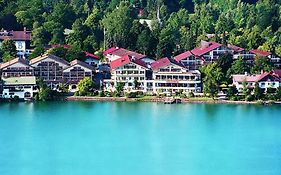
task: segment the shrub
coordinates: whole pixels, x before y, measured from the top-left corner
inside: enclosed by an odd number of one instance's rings
[[[254,96],[250,95],[247,95],[245,99],[245,101],[253,101],[254,100]]]
[[[271,104],[275,104],[275,101],[274,100],[270,100],[269,99],[268,104],[273,105]]]
[[[256,104],[261,105],[265,104],[264,103],[264,101],[262,100],[258,100]]]
[[[99,97],[104,97],[105,95],[104,91],[100,91],[98,94]]]
[[[127,97],[130,98],[136,98],[137,96],[137,92],[131,92],[127,94]]]
[[[189,92],[188,95],[188,97],[192,98],[195,97],[194,93],[193,92]]]

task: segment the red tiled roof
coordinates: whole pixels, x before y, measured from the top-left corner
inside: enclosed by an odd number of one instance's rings
[[[266,72],[262,74],[258,77],[257,81],[259,81],[266,77],[266,76],[270,75],[275,78],[276,81],[279,81],[279,75],[275,74],[274,71],[269,71],[271,72]]]
[[[215,42],[205,42],[203,43],[207,46],[202,46],[194,49],[190,51],[195,55],[198,56],[201,56],[223,45]]]
[[[178,66],[183,67],[183,65],[182,65],[175,60],[171,59],[167,58],[169,57],[165,57],[163,58],[162,58],[156,61],[151,64],[151,68],[154,70],[158,70],[159,68],[164,67],[171,64],[174,64]]]
[[[147,56],[131,51],[127,50],[128,49],[121,48],[115,47],[117,48],[112,48],[108,49],[102,53],[105,54],[109,54],[116,55],[120,57],[122,57],[128,55],[136,58],[137,59],[141,59]]]
[[[0,69],[3,69],[16,63],[21,63],[27,66],[30,66],[27,60],[26,60],[22,58],[16,58],[14,59],[9,61],[2,64],[0,64]]]
[[[281,69],[277,70],[273,70],[273,73],[277,75],[281,78]]]
[[[179,62],[180,61],[183,59],[187,58],[193,55],[190,51],[187,51],[174,57],[175,60]]]
[[[274,73],[274,71],[269,71],[271,72],[265,72],[261,74],[257,75],[233,75],[233,81],[238,82],[245,82],[243,81],[250,82],[257,82],[261,80],[267,76],[270,75],[274,77],[276,81],[279,81],[280,77],[278,74]]]
[[[70,62],[71,67],[72,66],[79,65],[83,67],[85,67],[91,70],[95,70],[93,69],[95,68],[90,65],[82,61],[76,59]]]
[[[260,76],[261,75],[233,75],[232,78],[233,76],[233,81],[236,82],[245,82],[243,81],[250,82],[256,82],[257,80]]]
[[[99,57],[91,53],[84,51],[86,57],[91,57],[97,59],[99,59]]]
[[[104,51],[103,54],[109,54],[119,49],[117,47],[113,47],[111,48],[110,48]]]
[[[228,43],[228,48],[232,49],[234,52],[239,53],[243,51],[245,51],[245,49],[238,46],[233,45],[229,44]]]
[[[134,60],[131,56],[128,55],[124,56],[111,62],[110,61],[110,65],[111,69],[115,69],[119,67],[127,64],[131,62],[136,64],[145,68],[147,68],[146,63],[141,60],[135,59]]]
[[[67,44],[59,45],[61,44],[51,44],[51,48],[62,47],[65,49],[69,49],[71,46]]]
[[[273,53],[265,51],[257,50],[250,50],[249,52],[257,55],[266,57],[270,55],[271,54]]]
[[[25,30],[21,31],[14,31],[4,32],[7,34],[3,35],[0,35],[0,40],[5,40],[9,39],[15,41],[30,41],[31,39],[31,31],[28,31]]]

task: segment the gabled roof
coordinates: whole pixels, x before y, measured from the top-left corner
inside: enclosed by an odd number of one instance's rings
[[[0,33],[4,33],[0,35],[0,40],[5,40],[9,39],[15,41],[30,41],[31,39],[31,31],[27,31],[26,29],[22,31],[12,31],[6,32],[8,31],[0,32]]]
[[[239,53],[243,51],[245,51],[245,49],[238,46],[233,45],[229,44],[228,43],[228,48],[232,49],[234,52]]]
[[[114,47],[116,48],[112,48],[108,49],[102,53],[104,54],[107,55],[105,54],[110,54],[115,55],[121,57],[128,55],[132,57],[135,57],[135,59],[141,59],[147,56],[145,55],[143,55],[129,50],[122,48]]]
[[[151,68],[154,70],[157,70],[161,68],[162,67],[169,66],[167,65],[173,64],[184,68],[184,66],[176,61],[177,60],[170,59],[167,57],[165,57],[156,61],[151,64]]]
[[[2,64],[0,64],[0,69],[3,69],[7,67],[17,63],[21,63],[29,67],[30,67],[30,66],[27,60],[26,60],[22,58],[16,58],[14,59],[9,61]]]
[[[99,57],[91,53],[84,51],[86,57],[91,57],[92,58],[99,59]]]
[[[249,52],[257,55],[266,57],[272,54],[273,53],[265,51],[257,50],[250,50]]]
[[[70,62],[71,67],[72,66],[79,65],[83,67],[87,68],[91,70],[95,70],[93,69],[95,68],[90,65],[82,61],[76,59]]]
[[[260,75],[232,75],[234,83],[235,82],[245,82],[243,81],[250,82],[256,82]]]
[[[180,61],[183,59],[187,58],[193,55],[190,51],[186,51],[186,52],[180,54],[174,57],[175,60],[179,62]]]
[[[109,54],[119,49],[118,47],[113,47],[111,48],[110,48],[104,51],[103,54]]]
[[[69,49],[71,46],[67,44],[61,44],[63,45],[59,44],[51,44],[51,48],[62,47],[65,49]]]
[[[202,47],[198,47],[190,51],[195,55],[197,56],[201,56],[223,45],[215,42],[210,41],[212,42],[210,42],[202,41],[201,46]]]
[[[255,75],[233,75],[232,78],[233,76],[233,81],[236,82],[245,82],[243,81],[250,82],[257,82],[261,81],[261,80],[269,75],[273,77],[275,81],[279,81],[280,77],[280,76],[273,71],[269,71],[271,72],[265,72],[261,74]]]
[[[261,80],[269,75],[270,75],[275,79],[273,80],[279,81],[279,76],[272,71],[268,72],[266,72],[261,74],[257,79],[257,81],[261,81]]]
[[[45,54],[41,56],[35,58],[31,60],[30,61],[30,65],[34,64],[43,60],[47,58],[49,58],[61,63],[66,65],[69,66],[70,64],[70,63],[63,59],[54,55],[47,53],[49,54]]]
[[[273,73],[277,75],[281,78],[281,69],[277,70],[273,70]]]
[[[146,63],[141,60],[135,59],[132,57],[128,55],[124,56],[111,62],[110,61],[110,65],[111,69],[115,69],[122,66],[132,62],[133,63],[134,63],[145,68],[147,68]]]

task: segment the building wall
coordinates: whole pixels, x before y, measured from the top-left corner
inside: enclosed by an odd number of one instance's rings
[[[125,91],[146,91],[146,80],[149,79],[147,69],[143,68],[143,67],[133,63],[130,63],[113,70],[112,70],[111,74],[112,72],[111,80],[105,80],[105,88],[112,91],[119,81],[125,83],[125,88],[124,86]],[[134,82],[136,79],[139,84],[139,86],[136,90],[134,83]]]
[[[2,70],[2,76],[5,77],[15,77],[28,76],[32,76],[34,75],[34,71],[32,67],[28,66],[24,65],[26,64],[18,63],[16,63],[12,65],[3,69]]]
[[[79,65],[74,65],[76,66],[71,66],[71,67],[64,70],[63,73],[63,79],[64,83],[68,84],[70,87],[68,88],[72,91],[75,91],[77,87],[76,85],[83,79],[86,77],[88,77],[92,78],[93,74],[93,72],[92,70]]]
[[[37,88],[36,90],[35,85],[22,85],[6,86],[4,84],[2,96],[4,98],[12,98],[16,96],[17,96],[22,99],[27,98],[29,98],[34,97],[34,93],[37,92]],[[31,96],[26,96],[27,94],[28,92],[30,95]]]
[[[188,70],[179,66],[173,64],[168,66],[160,68],[160,69],[153,72],[153,92],[156,93],[174,93],[181,90],[186,93],[191,92],[201,92],[201,86],[200,88],[201,80],[201,76],[199,72],[194,73],[188,72]]]
[[[203,63],[203,61],[201,59],[197,58],[196,57],[192,55],[192,56],[186,58],[181,60],[180,63],[181,63],[189,70],[198,70],[201,66]]]
[[[63,75],[63,70],[69,67],[69,66],[62,63],[49,58],[47,58],[43,60],[32,65],[34,68],[34,75],[43,79],[46,83],[50,85],[51,88],[56,88],[55,85],[56,87],[59,83],[63,83],[64,82]]]

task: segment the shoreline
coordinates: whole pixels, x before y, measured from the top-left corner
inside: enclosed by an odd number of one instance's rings
[[[163,103],[165,102],[165,98],[159,98],[159,97],[143,99],[141,98],[136,98],[116,97],[93,97],[87,96],[83,97],[75,96],[65,97],[66,102],[67,101],[91,101],[110,102],[152,102]],[[261,104],[257,101],[253,101],[251,102],[245,101],[240,101],[220,100],[203,100],[189,99],[179,98],[181,99],[181,103],[186,104],[230,104],[235,104],[239,105],[244,104]],[[271,104],[270,102],[264,101],[263,105]],[[281,102],[274,102],[273,104],[281,104]]]

